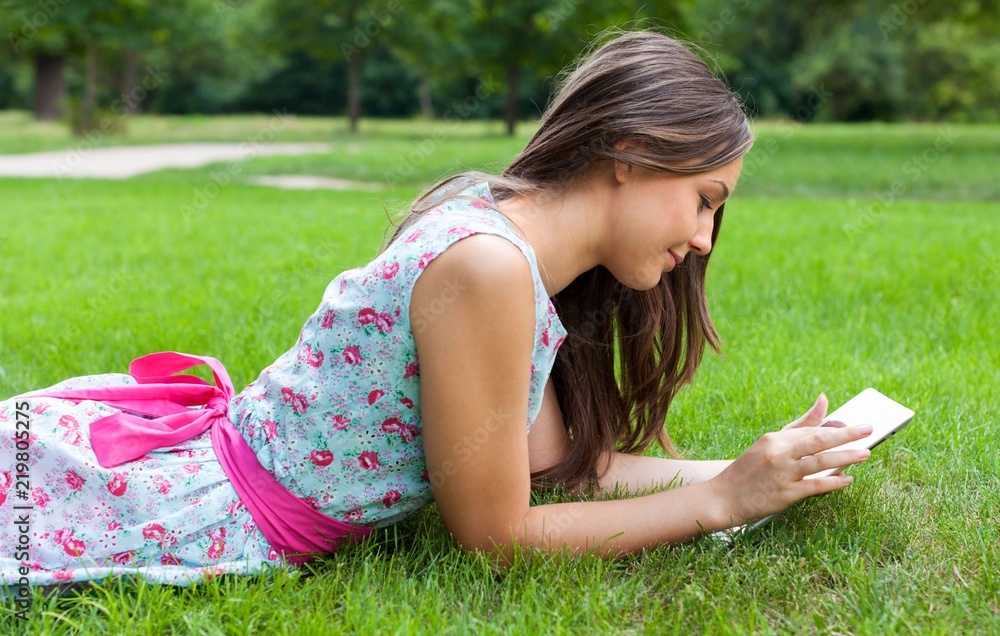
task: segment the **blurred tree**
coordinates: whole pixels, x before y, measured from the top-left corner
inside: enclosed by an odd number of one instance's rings
[[[271,17],[273,28],[270,33],[272,44],[278,47],[286,46],[292,42],[317,60],[334,61],[342,59],[346,62],[348,79],[347,110],[351,132],[356,132],[360,116],[361,94],[360,80],[362,63],[370,51],[371,44],[384,34],[396,15],[403,10],[402,0],[277,0],[271,4]]]

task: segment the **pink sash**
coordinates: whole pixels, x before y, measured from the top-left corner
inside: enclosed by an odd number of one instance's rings
[[[371,529],[352,525],[320,513],[285,488],[258,461],[255,454],[227,417],[228,405],[234,394],[232,383],[225,369],[216,358],[161,351],[138,358],[130,364],[129,373],[139,384],[122,386],[33,393],[25,397],[51,397],[75,401],[94,400],[116,408],[156,418],[147,419],[126,413],[117,413],[95,421],[90,425],[91,444],[100,465],[109,468],[140,458],[150,450],[173,446],[211,429],[211,441],[221,466],[255,522],[272,547],[290,563],[299,565],[320,554],[335,551],[341,539],[354,540],[370,535]],[[193,375],[174,374],[205,363],[213,370],[214,386]]]

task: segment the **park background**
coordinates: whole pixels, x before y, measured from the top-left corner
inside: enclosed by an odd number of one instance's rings
[[[26,624],[5,604],[0,619],[2,633],[691,633],[696,632],[991,633],[1000,619],[1000,455],[997,439],[1000,386],[1000,268],[997,264],[1000,136],[1000,1],[695,2],[491,1],[368,2],[249,0],[0,0],[0,155],[26,156],[39,151],[65,151],[75,167],[56,178],[0,178],[0,398],[49,385],[70,376],[125,370],[133,357],[171,349],[217,357],[227,365],[238,390],[287,349],[334,275],[369,261],[384,240],[389,223],[424,186],[469,167],[499,172],[528,140],[560,70],[610,27],[656,26],[698,45],[744,100],[758,137],[732,201],[709,274],[710,304],[725,342],[725,358],[709,354],[694,384],[679,396],[667,422],[676,445],[691,459],[734,457],[759,436],[795,418],[824,390],[834,406],[872,385],[917,411],[915,422],[855,470],[856,483],[843,492],[796,505],[763,532],[729,546],[704,541],[621,559],[534,557],[501,574],[451,544],[432,505],[402,524],[311,566],[307,576],[224,577],[186,589],[113,581],[64,596],[37,592]],[[154,172],[120,180],[75,178],[101,147],[224,141],[261,149],[270,142],[323,142],[324,150],[290,157],[250,152],[235,170],[230,163]],[[339,190],[285,190],[256,185],[254,179],[282,174],[340,179]]]

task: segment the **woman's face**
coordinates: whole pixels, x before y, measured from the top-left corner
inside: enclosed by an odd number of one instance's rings
[[[620,283],[637,290],[650,289],[656,285],[664,272],[669,272],[691,254],[708,254],[712,248],[711,239],[716,210],[734,191],[743,163],[742,157],[709,172],[690,175],[676,175],[618,164],[615,170],[617,183],[612,198],[610,241],[607,258],[608,268]]]

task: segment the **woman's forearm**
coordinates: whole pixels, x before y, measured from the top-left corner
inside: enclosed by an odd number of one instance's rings
[[[615,452],[612,456],[610,468],[600,481],[600,493],[605,494],[616,493],[637,495],[671,486],[684,486],[709,481],[731,464],[733,460],[709,460],[703,461],[670,459],[626,454]]]
[[[575,502],[533,506],[529,511],[514,538],[529,546],[549,552],[565,547],[581,553],[593,551],[600,556],[609,557],[637,553],[644,549],[664,544],[678,544],[697,538],[704,531],[711,532],[732,527],[733,521],[722,500],[709,483],[703,482],[680,488],[673,488],[652,494],[626,499],[589,502]]]

